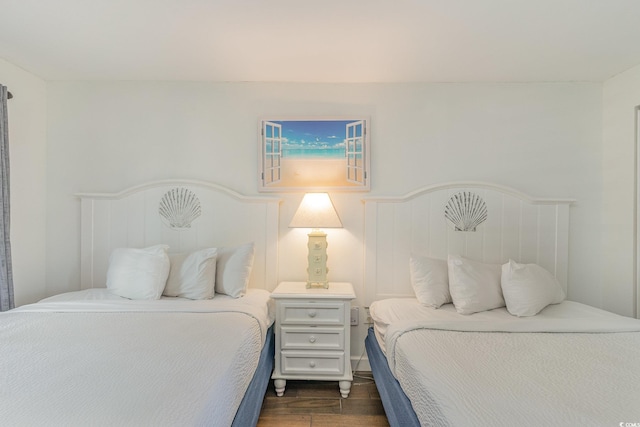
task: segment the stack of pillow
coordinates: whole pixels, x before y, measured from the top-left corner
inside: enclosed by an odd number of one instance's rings
[[[497,264],[488,264],[468,259],[458,255],[449,255],[447,260],[443,260],[412,254],[410,258],[410,270],[411,280],[417,299],[421,304],[435,308],[447,303],[453,303],[458,313],[470,314],[506,306],[510,314],[520,317],[535,315],[548,305],[562,302],[565,298],[565,292],[555,277],[545,269],[535,264],[521,264],[511,260],[503,265]]]
[[[236,298],[244,295],[248,286],[254,259],[254,243],[249,243],[236,247],[208,248],[188,253],[168,254],[169,245],[157,245],[142,249],[126,248],[115,249],[110,256],[106,285],[109,292],[126,298],[140,300],[156,300],[163,296],[180,297],[191,299],[209,299],[214,297],[215,293],[224,294]]]

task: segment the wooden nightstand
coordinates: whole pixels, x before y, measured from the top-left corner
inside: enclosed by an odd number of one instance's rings
[[[318,288],[306,289],[306,282],[283,282],[270,295],[276,302],[276,320],[275,367],[272,377],[277,395],[282,396],[286,386],[286,379],[339,381],[340,392],[343,398],[348,398],[353,378],[350,359],[350,302],[355,296],[352,285],[344,282],[330,282],[328,289]]]

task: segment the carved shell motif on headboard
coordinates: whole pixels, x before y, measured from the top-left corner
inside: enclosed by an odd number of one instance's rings
[[[185,188],[178,187],[167,191],[160,200],[159,209],[159,213],[166,225],[173,229],[190,228],[193,221],[201,215],[201,203],[195,193]]]
[[[487,219],[487,209],[486,204],[480,196],[474,193],[464,191],[455,194],[450,198],[445,207],[445,211],[444,216],[456,231],[476,231],[476,228]]]

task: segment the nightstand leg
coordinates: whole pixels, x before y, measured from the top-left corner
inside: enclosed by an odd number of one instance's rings
[[[286,384],[286,380],[282,379],[277,379],[275,380],[274,381],[274,385],[277,397],[278,396],[279,397],[283,396],[285,390]]]
[[[343,398],[347,398],[350,392],[351,387],[352,383],[351,381],[339,381],[340,393]]]

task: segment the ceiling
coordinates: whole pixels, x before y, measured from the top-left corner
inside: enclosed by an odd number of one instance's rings
[[[0,57],[46,80],[158,80],[300,82],[486,82],[603,81],[640,63],[640,1],[636,0],[55,0],[1,0],[0,5]]]

